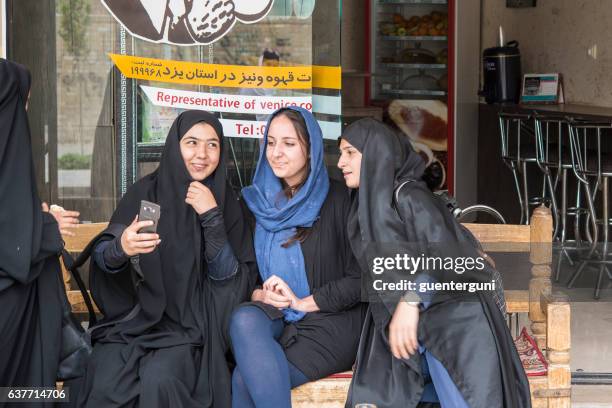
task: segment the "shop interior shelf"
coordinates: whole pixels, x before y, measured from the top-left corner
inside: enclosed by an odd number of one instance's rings
[[[396,89],[390,89],[388,90],[381,90],[380,92],[383,94],[396,95],[419,96],[435,96],[442,97],[447,95],[447,91],[437,90],[418,90]]]
[[[382,36],[380,37],[382,40],[386,40],[390,41],[392,40],[399,41],[447,41],[447,36]]]
[[[382,62],[379,64],[383,67],[388,68],[415,69],[446,69],[448,65],[444,64],[432,64],[410,63],[389,63]]]

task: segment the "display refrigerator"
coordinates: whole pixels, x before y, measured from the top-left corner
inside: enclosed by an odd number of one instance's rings
[[[410,140],[414,148],[427,161],[429,178],[435,189],[449,190],[463,206],[476,202],[476,172],[475,161],[476,148],[480,52],[480,0],[369,0],[367,5],[366,28],[368,38],[366,55],[369,74],[365,86],[366,105],[383,107],[384,120]]]

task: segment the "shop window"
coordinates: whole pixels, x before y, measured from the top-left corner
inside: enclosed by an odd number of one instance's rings
[[[278,64],[286,66],[340,65],[340,1],[276,0],[268,16],[254,24],[236,23],[230,32],[212,44],[183,46],[150,42],[130,34],[98,0],[59,0],[41,3],[33,0],[7,0],[9,16],[9,57],[28,66],[33,74],[34,81],[29,115],[40,194],[44,200],[80,211],[82,220],[88,222],[108,221],[118,201],[130,185],[156,168],[170,123],[182,110],[153,103],[145,92],[146,87],[218,94],[287,97],[320,95],[333,97],[331,104],[333,112],[315,112],[316,118],[333,130],[332,138],[326,141],[327,163],[334,167],[340,116],[340,90],[318,89],[299,90],[245,89],[159,82],[125,77],[114,65],[109,55],[126,55],[184,62],[256,66],[265,64],[262,57],[264,49],[279,56]],[[232,137],[226,140],[229,177],[237,189],[251,181],[259,153],[259,138]],[[263,121],[267,115],[241,112],[220,114],[223,119]]]

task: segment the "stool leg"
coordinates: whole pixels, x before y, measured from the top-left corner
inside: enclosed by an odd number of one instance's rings
[[[554,223],[553,240],[556,238],[559,231],[560,224],[559,226],[559,213],[556,200],[554,187],[550,173],[549,169],[546,167],[546,173],[545,177],[547,182],[551,198],[551,202],[552,212],[554,216]]]
[[[600,293],[603,276],[605,268],[605,264],[601,264],[599,270],[596,284],[595,288],[594,297],[595,301],[600,299]]]
[[[582,215],[581,211],[577,211],[577,212],[574,218],[574,235],[576,242],[576,244],[582,246],[582,241],[583,243],[580,227],[580,220]],[[576,198],[575,207],[577,210],[582,208],[582,197],[581,195],[580,182],[577,186]]]
[[[563,249],[561,249],[558,256],[557,263],[555,270],[555,282],[559,282],[561,269],[563,257],[564,256]]]
[[[590,190],[590,185],[583,183],[586,199],[588,210],[590,215],[590,219],[591,225],[593,229],[592,234],[589,233],[590,231],[587,224],[586,232],[591,241],[591,247],[589,251],[588,257],[590,258],[593,254],[595,252],[598,240],[598,233],[596,213],[595,211],[594,204],[593,196]]]
[[[567,239],[567,179],[568,169],[564,168],[562,172],[562,207],[561,214],[562,222],[562,232],[561,230],[562,238],[562,243],[563,251],[568,261],[569,265],[573,267],[575,264],[572,258],[571,258],[564,245]],[[575,237],[576,244],[579,240],[579,237]]]
[[[567,288],[572,288],[574,284],[578,277],[579,277],[589,261],[587,260],[591,259],[596,250],[598,235],[594,205],[588,183],[581,183],[584,189],[588,208],[593,229],[593,235],[590,234],[588,224],[586,227],[587,236],[591,239],[591,245],[586,260],[582,261],[579,266],[570,279],[567,284]]]
[[[518,163],[513,161],[509,164],[511,164],[511,169],[513,176],[516,190],[519,201],[520,209],[520,219],[519,224],[524,224],[524,212],[523,208],[524,208],[521,190],[518,175]]]
[[[527,162],[522,162],[522,168],[523,190],[523,208],[525,224],[529,224],[529,195],[528,191],[527,172]]]
[[[561,213],[561,244],[565,243],[566,238],[567,216],[567,169],[563,167],[562,172],[562,180]]]
[[[567,238],[567,184],[568,168],[561,168],[561,190],[560,233],[560,251],[555,272],[555,282],[559,282],[563,258],[566,257],[570,266],[575,266],[574,260],[572,258],[565,247],[565,245]],[[579,230],[576,226],[576,218],[575,221],[575,228],[576,243],[578,243],[580,239],[577,235],[579,234]],[[577,213],[574,218],[579,217]]]
[[[608,207],[609,203],[609,196],[608,198],[609,190],[609,178],[604,176],[603,183],[603,209],[602,207],[603,215],[603,242],[604,248],[602,252],[604,261],[605,259],[606,261],[609,238],[609,211]]]
[[[567,182],[567,169],[563,168],[561,172],[562,174],[562,183],[561,206],[561,212],[560,221],[561,225],[560,234],[561,234],[560,239],[561,248],[559,253],[556,267],[555,272],[555,282],[559,282],[563,257],[565,254],[564,244],[566,239],[566,232],[567,210]],[[553,240],[556,236],[556,232],[553,236]]]
[[[595,299],[599,299],[599,297],[604,271],[608,272],[606,265],[608,251],[609,233],[609,223],[608,206],[609,202],[608,195],[609,191],[608,190],[609,185],[608,182],[609,181],[608,177],[603,177],[603,206],[602,210],[603,214],[603,228],[603,238],[601,256],[601,260],[603,263],[601,264],[598,276],[597,285],[595,289]]]

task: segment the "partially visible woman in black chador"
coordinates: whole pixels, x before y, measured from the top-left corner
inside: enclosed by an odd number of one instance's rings
[[[226,180],[223,147],[223,130],[220,122],[211,114],[200,111],[187,111],[179,115],[170,129],[158,169],[132,186],[120,202],[110,221],[109,226],[94,242],[90,281],[92,294],[105,319],[100,324],[111,323],[93,330],[92,339],[94,346],[79,403],[87,407],[230,407],[231,379],[226,357],[229,347],[227,333],[228,320],[234,306],[245,300],[252,291],[257,274],[251,232],[244,220],[243,208]],[[138,233],[149,221],[137,221],[141,199],[161,205],[161,215],[156,233]]]
[[[0,58],[0,386],[5,387],[54,387],[60,358],[62,315],[62,305],[60,295],[63,290],[58,257],[63,245],[57,222],[51,214],[42,211],[37,190],[31,148],[31,141],[26,112],[26,107],[30,85],[30,75],[27,68]]]
[[[429,406],[485,408],[493,407],[514,408],[530,407],[529,385],[503,315],[492,291],[433,292],[401,291],[397,293],[377,291],[368,288],[370,303],[362,332],[355,370],[346,406],[351,407],[358,403],[372,403],[379,407],[406,407]],[[400,250],[412,257],[470,257],[476,260],[482,255],[441,201],[434,196],[422,179],[425,164],[412,149],[407,139],[399,136],[382,123],[372,119],[363,119],[346,128],[341,138],[339,166],[343,172],[347,186],[353,189],[353,200],[348,223],[348,236],[363,272],[362,279],[371,285],[369,269],[374,256],[387,255]],[[391,282],[398,282],[401,277],[421,283],[454,281],[464,283],[485,283],[496,279],[488,267],[458,273],[457,269],[424,271],[420,269],[413,275],[392,268],[384,273]]]

